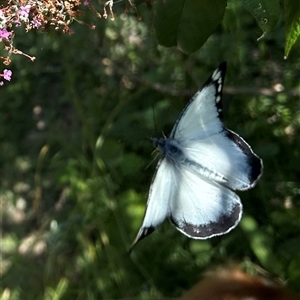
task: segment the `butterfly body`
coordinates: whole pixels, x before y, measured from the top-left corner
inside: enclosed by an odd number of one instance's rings
[[[159,138],[161,139],[152,138],[155,147],[162,153],[164,158],[176,164],[178,168],[184,167],[196,173],[209,179],[214,180],[221,183],[226,183],[226,178],[215,170],[212,170],[204,166],[200,165],[197,161],[192,161],[194,160],[188,158],[188,154],[186,150],[178,141],[172,138]]]
[[[165,158],[170,160],[174,162],[175,163],[183,163],[185,158],[185,157],[183,153],[181,145],[175,139],[169,138],[162,138],[156,139],[158,138],[152,138],[154,146],[155,147],[160,151]]]
[[[262,173],[262,161],[252,150],[250,146],[238,135],[224,126],[222,120],[222,111],[221,98],[226,66],[224,62],[215,71],[201,90],[197,92],[187,105],[175,123],[169,138],[152,138],[155,147],[160,150],[162,157],[159,162],[150,188],[145,216],[141,227],[133,245],[152,232],[168,217],[178,230],[189,237],[197,239],[205,239],[226,233],[233,229],[239,223],[242,213],[242,205],[240,199],[234,190],[247,190],[254,186]]]

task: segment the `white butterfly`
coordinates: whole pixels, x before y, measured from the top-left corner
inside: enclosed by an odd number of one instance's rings
[[[159,162],[150,188],[144,220],[135,240],[133,246],[156,229],[168,217],[179,231],[191,238],[198,239],[205,239],[227,233],[239,224],[242,213],[242,205],[238,196],[233,190],[246,190],[252,188],[261,176],[263,167],[262,160],[254,153],[249,145],[237,134],[225,128],[221,120],[222,114],[221,98],[226,68],[226,63],[222,63],[215,71],[201,90],[197,92],[187,105],[177,120],[169,138],[152,138],[154,146],[160,150],[162,157]]]

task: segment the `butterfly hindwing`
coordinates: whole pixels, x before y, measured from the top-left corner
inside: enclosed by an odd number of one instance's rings
[[[233,190],[247,190],[254,186],[262,172],[262,161],[252,150],[250,146],[240,137],[235,133],[226,129],[225,128],[222,132],[208,137],[204,139],[184,140],[180,142],[184,154],[186,158],[186,164],[192,163],[194,171],[212,180],[216,181]]]
[[[172,195],[169,204],[169,218],[179,231],[192,238],[199,239],[206,239],[215,236],[227,233],[237,225],[241,217],[242,211],[242,205],[239,198],[234,192],[219,184],[209,180],[191,171],[187,168],[179,165],[175,165],[175,181],[173,186]]]

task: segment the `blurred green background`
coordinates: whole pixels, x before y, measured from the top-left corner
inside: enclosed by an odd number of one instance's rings
[[[16,39],[16,47],[38,58],[33,63],[22,56],[14,56],[12,66],[13,80],[0,89],[1,103],[1,218],[2,222],[1,253],[1,299],[162,299],[176,297],[192,286],[205,270],[234,261],[239,263],[250,272],[263,271],[287,283],[290,289],[300,292],[300,124],[300,70],[299,41],[291,52],[288,59],[284,61],[284,30],[281,22],[272,35],[256,42],[261,33],[254,18],[239,6],[228,9],[222,24],[201,49],[188,57],[176,49],[158,46],[153,36],[151,7],[142,5],[138,7],[142,20],[138,20],[134,12],[124,13],[124,4],[120,3],[114,7],[116,21],[97,19],[92,15],[86,15],[86,21],[97,25],[95,31],[77,23],[72,24],[73,35],[64,35],[54,31],[47,33],[30,32],[25,35],[20,27]],[[236,229],[226,235],[203,241],[189,239],[177,231],[168,221],[154,233],[138,244],[130,257],[127,252],[142,222],[148,191],[155,168],[153,148],[150,138],[169,134],[173,124],[186,103],[223,60],[229,62],[224,91],[224,121],[227,127],[240,134],[264,161],[264,174],[255,188],[239,194],[244,206],[243,219]]]

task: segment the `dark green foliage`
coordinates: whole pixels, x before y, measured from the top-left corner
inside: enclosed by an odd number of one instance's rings
[[[261,38],[265,36],[268,33],[272,32],[277,24],[279,20],[280,14],[280,6],[278,1],[262,0],[263,1],[257,0],[243,0],[242,3],[256,19],[259,26],[263,32]]]
[[[280,25],[271,38],[256,42],[258,31],[255,21],[247,11],[238,7],[228,7],[222,24],[199,51],[188,57],[175,49],[167,49],[157,45],[151,33],[151,19],[145,7],[141,7],[142,22],[133,15],[119,14],[114,22],[97,19],[96,31],[78,24],[73,24],[74,35],[62,36],[55,32],[47,35],[39,33],[20,34],[18,42],[32,54],[37,56],[36,63],[29,62],[24,57],[16,56],[12,64],[13,80],[1,88],[1,172],[2,238],[2,290],[4,299],[139,299],[162,299],[179,295],[197,281],[204,270],[233,261],[241,262],[250,273],[262,268],[272,275],[286,281],[290,288],[299,291],[300,233],[300,205],[300,102],[299,96],[300,60],[297,51],[291,51],[289,59],[283,62],[284,36]],[[161,228],[137,245],[130,258],[127,252],[142,221],[148,192],[155,166],[153,148],[149,138],[168,135],[178,115],[186,103],[222,60],[229,62],[224,92],[224,121],[227,126],[245,138],[264,162],[264,175],[254,189],[239,194],[244,206],[244,214],[240,225],[227,235],[204,241],[191,240],[181,234],[167,222]]]
[[[287,57],[290,51],[296,42],[299,38],[300,34],[300,2],[296,0],[285,0],[284,2],[285,16],[286,22],[285,26],[286,30],[285,53],[286,58]]]
[[[206,0],[196,1],[190,0],[170,1],[158,0],[155,5],[154,25],[155,33],[158,43],[167,47],[176,46],[184,53],[189,54],[197,50],[205,43],[207,39],[216,29],[221,22],[224,14],[227,2],[226,0]]]

